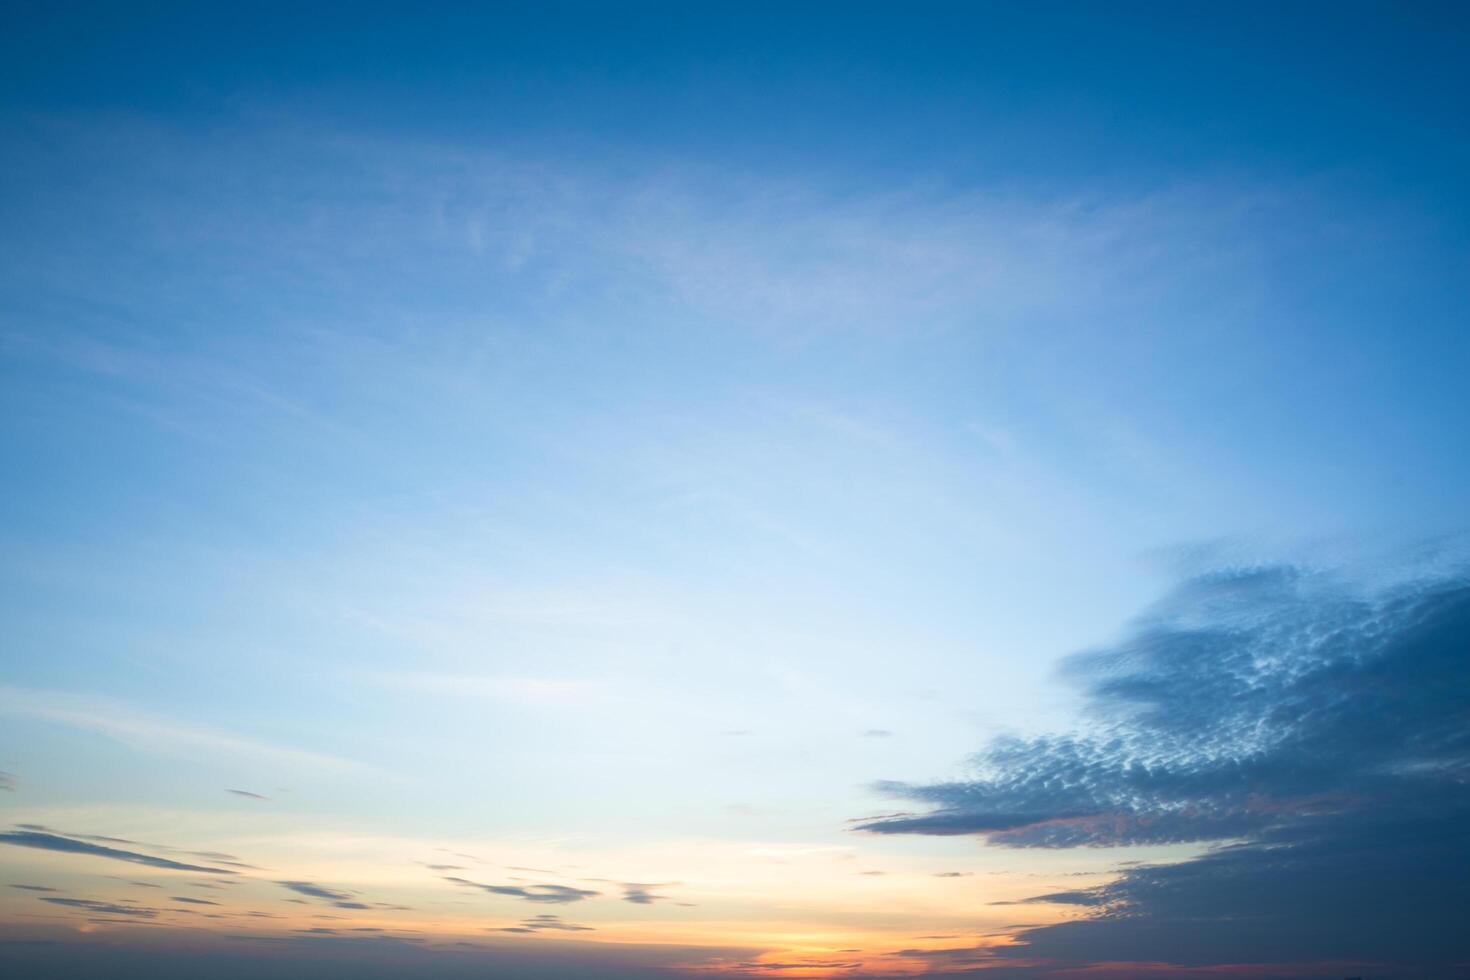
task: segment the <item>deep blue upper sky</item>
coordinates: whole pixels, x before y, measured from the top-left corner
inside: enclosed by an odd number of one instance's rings
[[[286,105],[370,127],[454,139],[553,139],[725,155],[748,163],[803,163],[843,172],[869,167],[1004,176],[1017,167],[1041,176],[1140,175],[1145,179],[1193,165],[1354,170],[1410,193],[1445,189],[1466,164],[1466,18],[1462,4],[1304,3],[1248,6],[1156,3],[1073,3],[885,4],[441,4],[430,18],[403,4],[141,4],[12,4],[5,39],[5,102],[14,109],[125,110],[203,121],[224,112]]]

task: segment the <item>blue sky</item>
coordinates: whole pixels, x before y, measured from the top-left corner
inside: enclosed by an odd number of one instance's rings
[[[1466,19],[1454,6],[893,5],[887,6],[258,7],[238,12],[153,5],[21,10],[4,43],[0,209],[0,618],[0,801],[17,864],[0,907],[5,940],[58,939],[54,975],[95,949],[129,950],[165,972],[189,949],[312,962],[304,928],[377,930],[442,969],[630,970],[871,977],[974,970],[995,980],[1104,961],[1150,963],[1179,976],[1247,946],[1246,976],[1418,975],[1426,962],[1400,947],[1202,937],[1195,951],[1106,925],[1112,909],[1167,924],[1150,867],[1172,868],[1224,924],[1242,897],[1210,875],[1280,844],[1337,871],[1366,827],[1443,828],[1376,800],[1416,799],[1454,816],[1466,801],[1439,783],[1382,784],[1381,773],[1460,772],[1456,708],[1428,694],[1464,686],[1462,599],[1467,441]],[[227,854],[250,866],[218,924],[152,905],[84,842],[120,838],[147,855]],[[1319,752],[1354,726],[1356,671],[1397,692],[1384,737],[1438,747],[1426,757]],[[597,892],[563,911],[592,936],[532,919],[553,888]],[[1434,932],[1454,884],[1383,933]],[[348,902],[357,921],[321,925],[290,902]],[[1465,856],[1453,834],[1435,852],[1402,858],[1432,867]],[[1125,710],[1154,690],[1168,691],[1164,714]],[[1315,824],[1327,799],[1362,802]],[[1290,721],[1286,705],[1311,706],[1314,728]],[[1467,953],[1428,942],[1436,965]]]

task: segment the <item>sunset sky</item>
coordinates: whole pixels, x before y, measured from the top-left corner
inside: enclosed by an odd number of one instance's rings
[[[8,4],[0,33],[0,973],[37,978],[479,978],[525,980],[966,976],[981,980],[1470,976],[1470,553],[1470,18],[1461,4],[992,3],[944,4],[43,4]]]

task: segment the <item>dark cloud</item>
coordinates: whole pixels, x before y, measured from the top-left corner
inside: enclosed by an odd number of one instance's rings
[[[934,877],[945,878],[954,878],[971,876],[971,873],[965,872],[950,871],[948,872],[940,872],[932,874]]]
[[[1358,589],[1327,573],[1271,567],[1218,573],[1186,581],[1138,622],[1118,645],[1074,656],[1065,670],[1084,687],[1091,726],[1074,735],[999,739],[974,758],[971,779],[934,785],[883,784],[885,791],[929,805],[928,811],[869,819],[860,828],[875,833],[974,834],[998,846],[1060,848],[1193,842],[1207,845],[1203,856],[1179,863],[1128,866],[1114,882],[1089,890],[1036,897],[1092,907],[1086,917],[1022,932],[1024,955],[1067,961],[1149,961],[1181,964],[1352,961],[1385,964],[1375,971],[1392,975],[1470,960],[1470,940],[1459,919],[1470,898],[1470,700],[1470,586],[1463,575],[1429,577],[1383,590]]]
[[[270,797],[249,791],[233,789],[226,789],[226,792],[241,797],[259,801],[271,801]]]
[[[12,884],[8,886],[15,889],[39,892],[56,892],[57,889],[50,887],[31,884]]]
[[[907,960],[920,960],[935,967],[946,967],[950,968],[983,964],[993,964],[996,959],[994,947],[977,947],[955,948],[913,948],[900,950],[888,955]]]
[[[1106,897],[1101,889],[1089,889],[1058,892],[1034,896],[1014,901],[996,901],[988,904],[995,905],[1064,904],[1086,906],[1102,905]]]
[[[254,866],[243,862],[236,856],[226,853],[214,851],[194,851],[157,843],[146,843],[131,839],[105,835],[84,834],[58,830],[44,825],[29,823],[20,823],[15,825],[18,829],[38,832],[77,840],[142,847],[152,850],[201,858],[231,867],[254,870],[260,870]],[[234,872],[221,869],[204,869],[224,874],[233,874]]]
[[[154,918],[158,914],[156,909],[84,899],[57,897],[42,897],[41,901],[64,907],[76,908],[96,914],[144,918]]]
[[[219,903],[207,900],[182,896],[171,896],[169,900],[188,904],[212,906],[218,906]]]
[[[372,907],[367,904],[357,901],[354,893],[334,889],[307,881],[278,881],[277,884],[299,894],[329,901],[336,907],[353,910],[364,910]]]
[[[552,914],[541,914],[523,920],[517,927],[504,927],[490,931],[496,931],[516,933],[534,933],[540,931],[594,931],[592,927],[574,924],[566,922],[556,915]]]
[[[652,904],[658,901],[667,900],[667,896],[656,894],[652,890],[675,886],[678,882],[649,883],[629,882],[616,882],[623,890],[622,900],[630,903],[643,905]]]
[[[124,861],[161,869],[218,874],[233,874],[228,869],[195,865],[179,862],[131,851],[115,849],[49,833],[28,829],[0,833],[0,843],[65,853],[86,855]]]
[[[553,884],[535,884],[523,886],[481,884],[461,878],[446,876],[444,880],[460,885],[476,888],[490,893],[520,898],[529,902],[547,904],[568,904],[600,895],[597,891],[580,889],[568,886]]]

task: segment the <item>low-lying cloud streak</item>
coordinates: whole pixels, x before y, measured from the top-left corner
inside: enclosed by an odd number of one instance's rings
[[[195,865],[131,851],[123,850],[47,833],[29,830],[0,832],[0,843],[56,852],[100,857],[143,865],[160,869],[217,874],[235,874],[236,872],[224,868]]]
[[[529,902],[543,904],[567,904],[598,896],[600,892],[555,884],[536,884],[521,886],[484,884],[457,877],[446,876],[444,880],[459,885],[476,888],[492,894],[502,895],[519,898]]]

